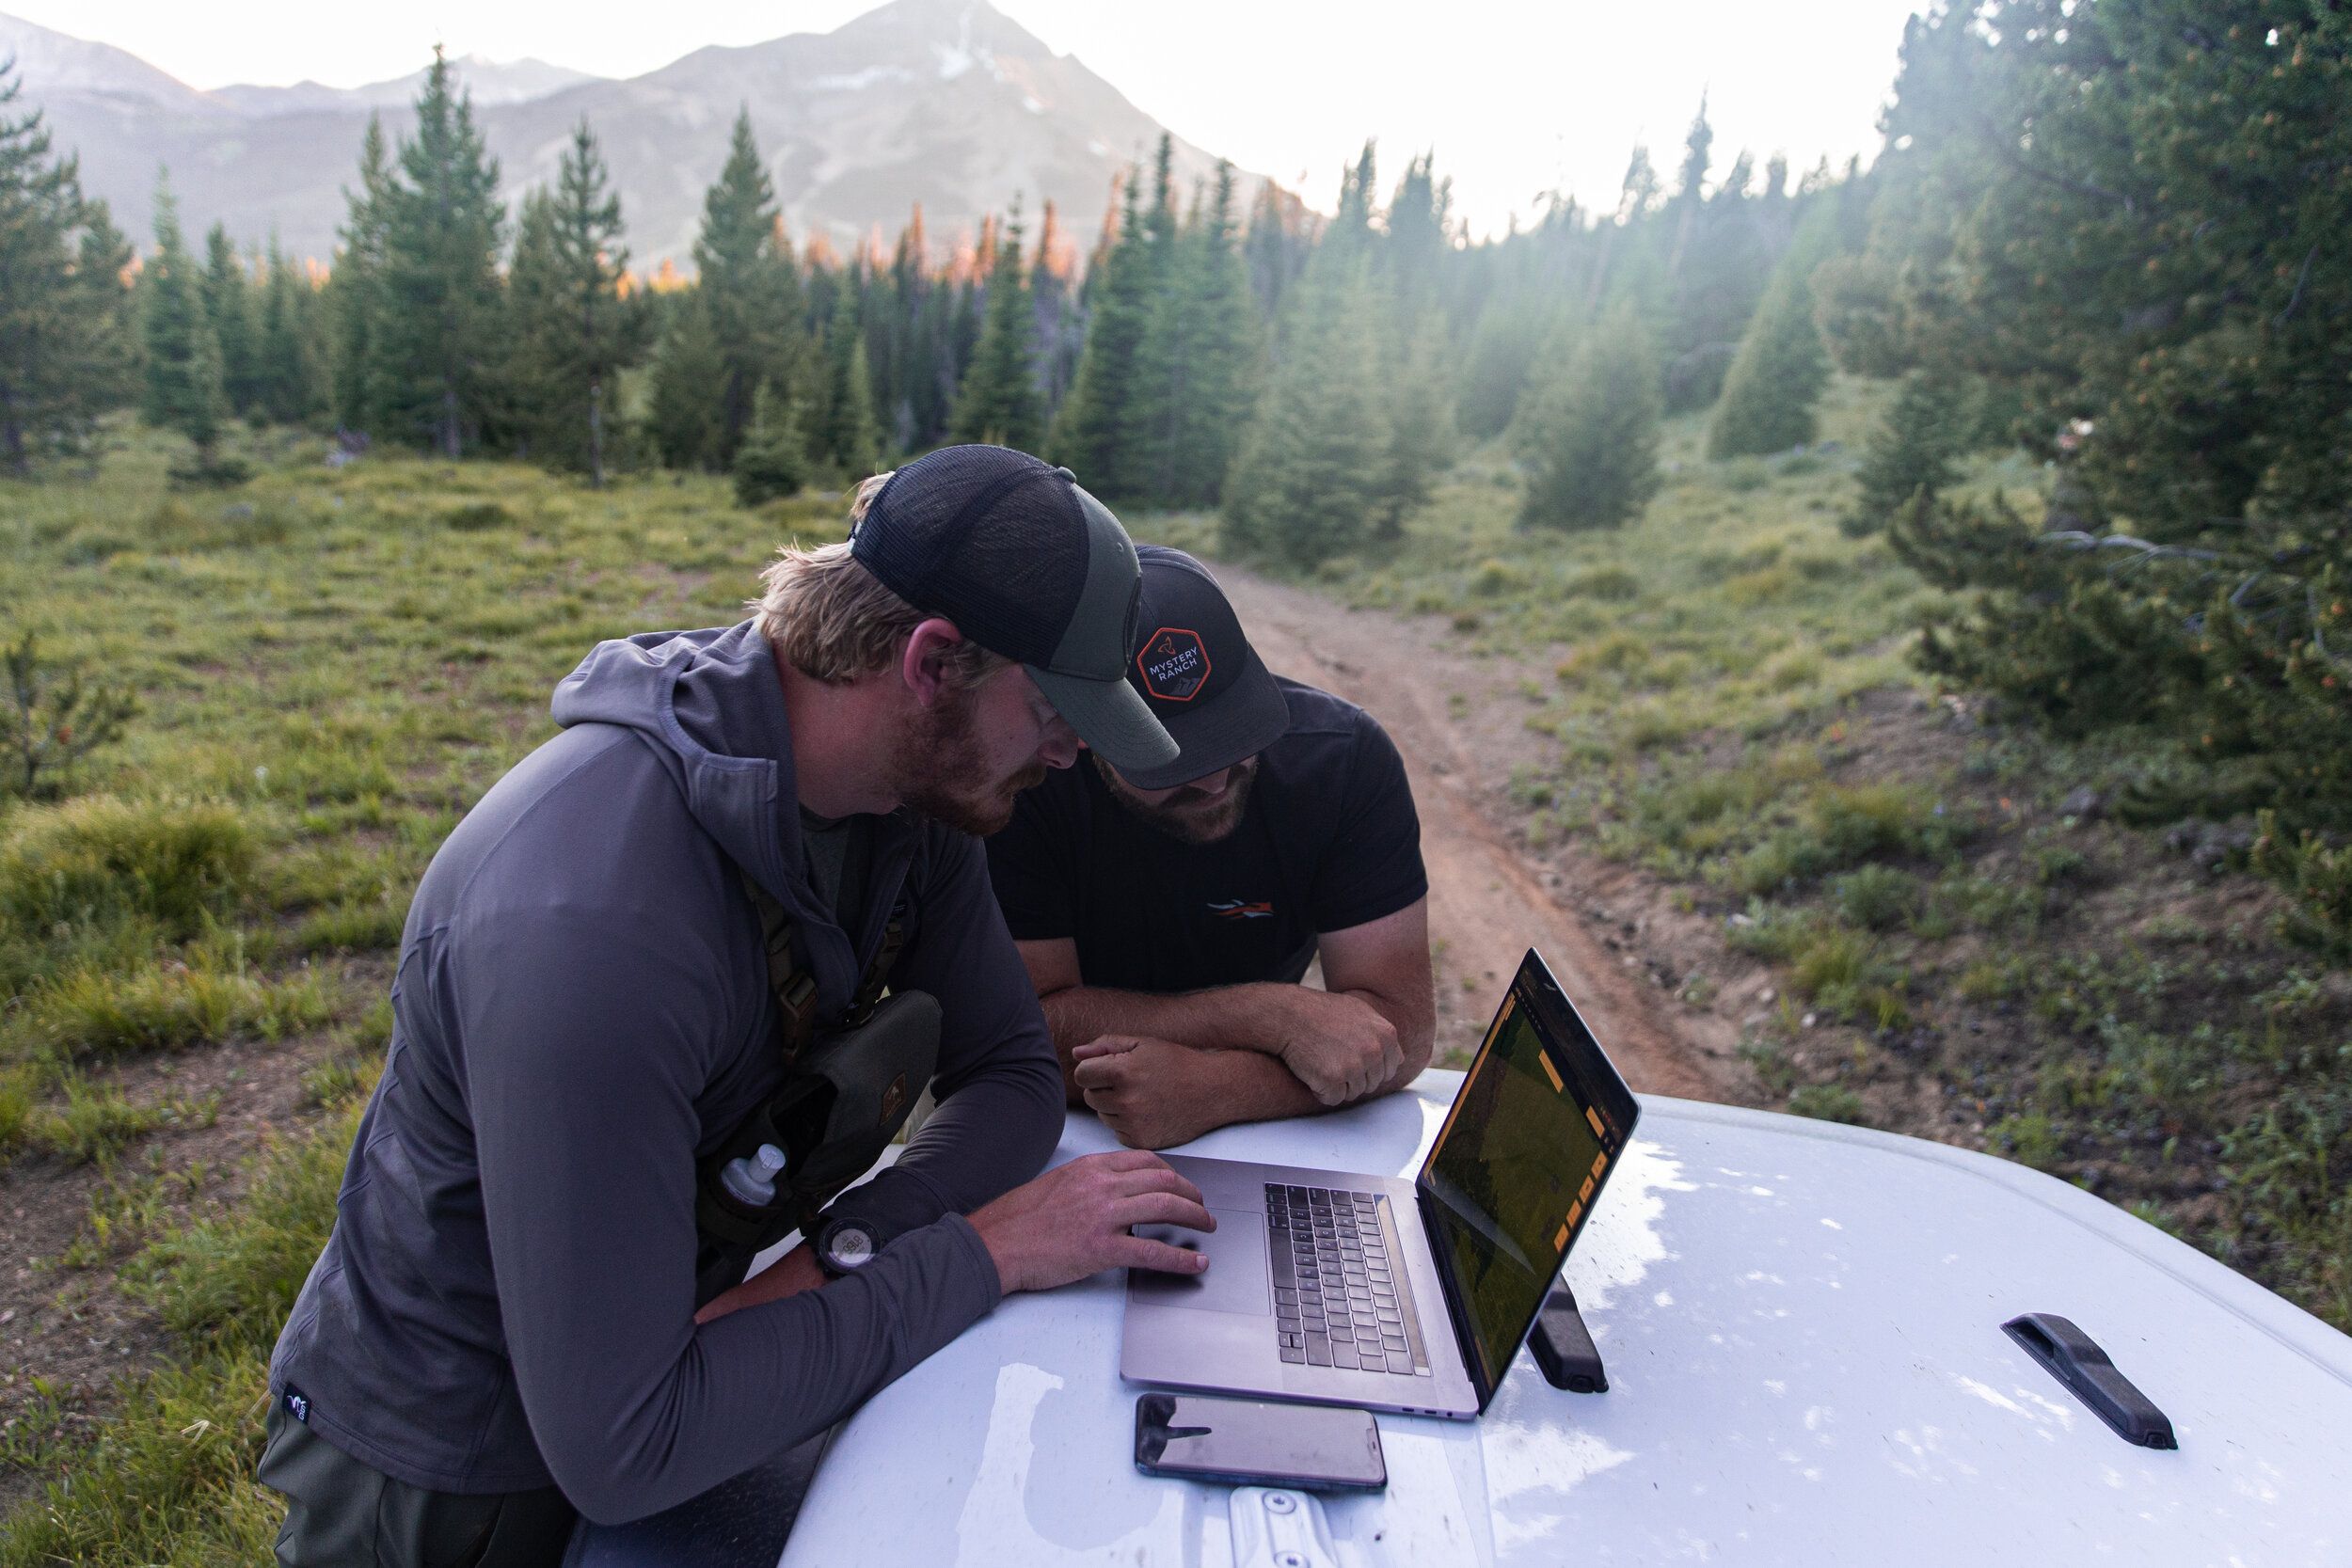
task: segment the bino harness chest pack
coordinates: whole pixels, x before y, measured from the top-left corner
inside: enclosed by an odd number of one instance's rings
[[[796,952],[791,919],[779,902],[747,874],[741,879],[760,918],[771,990],[777,1007],[777,1044],[785,1068],[784,1081],[698,1168],[696,1302],[699,1307],[740,1281],[754,1258],[795,1230],[810,1231],[826,1203],[873,1165],[896,1136],[937,1068],[941,1015],[937,1000],[922,990],[882,995],[907,936],[908,907],[902,889],[895,895],[884,934],[847,1006],[830,1021],[818,1016],[817,982]],[[755,1153],[771,1144],[787,1156],[770,1204],[757,1208],[744,1202],[723,1179],[728,1164]]]

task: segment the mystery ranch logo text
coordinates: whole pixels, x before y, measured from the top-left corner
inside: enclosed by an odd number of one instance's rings
[[[1136,659],[1149,693],[1161,701],[1187,703],[1199,694],[1212,669],[1202,640],[1194,631],[1165,626],[1154,632]]]

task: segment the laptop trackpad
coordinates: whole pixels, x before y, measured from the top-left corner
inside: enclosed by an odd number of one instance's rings
[[[1134,1234],[1192,1250],[1205,1250],[1211,1266],[1200,1275],[1182,1275],[1140,1269],[1129,1271],[1129,1300],[1154,1306],[1268,1316],[1271,1304],[1263,1214],[1215,1209],[1218,1230],[1209,1234],[1169,1225],[1136,1226]]]

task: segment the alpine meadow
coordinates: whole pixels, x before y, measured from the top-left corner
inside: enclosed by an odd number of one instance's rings
[[[11,1255],[0,1309],[0,1564],[266,1561],[281,1503],[256,1483],[270,1345],[327,1231],[358,1116],[382,1065],[407,899],[439,843],[494,781],[551,733],[548,691],[599,639],[735,622],[777,546],[840,540],[858,482],[951,442],[1010,444],[1071,468],[1135,533],[1311,593],[1327,610],[1438,637],[1508,695],[1432,690],[1498,773],[1485,804],[1513,850],[1693,1028],[1725,1033],[1729,1099],[1985,1149],[2059,1176],[2172,1232],[2342,1329],[2352,1321],[2352,10],[2274,0],[1963,0],[1907,24],[1875,155],[1806,168],[1720,146],[1703,101],[1677,148],[1634,145],[1612,199],[1558,195],[1502,235],[1471,240],[1437,155],[1335,146],[1336,190],[1293,191],[1221,162],[1197,180],[1164,135],[1082,215],[1010,189],[970,229],[794,236],[750,109],[720,104],[691,258],[647,266],[630,253],[630,203],[592,122],[571,125],[549,181],[511,200],[459,71],[437,54],[405,121],[366,126],[329,256],[195,221],[169,168],[137,214],[91,196],[30,71],[0,69],[0,1210]]]

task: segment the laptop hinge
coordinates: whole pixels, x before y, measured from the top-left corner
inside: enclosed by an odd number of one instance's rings
[[[1497,1386],[1486,1375],[1466,1308],[1460,1305],[1466,1295],[1454,1276],[1441,1243],[1444,1234],[1438,1224],[1439,1206],[1421,1180],[1415,1180],[1414,1193],[1422,1232],[1439,1284],[1447,1317],[1454,1333],[1459,1360],[1478,1397],[1479,1408],[1482,1414]]]

